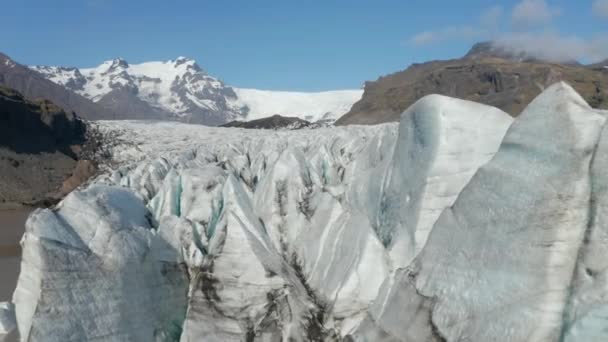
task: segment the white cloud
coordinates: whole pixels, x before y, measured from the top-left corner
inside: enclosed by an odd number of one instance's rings
[[[594,0],[592,7],[593,11],[594,14],[598,16],[608,18],[608,0]]]
[[[489,8],[482,12],[478,19],[478,23],[466,26],[449,27],[420,33],[411,38],[410,42],[416,45],[429,45],[451,40],[467,41],[476,40],[492,40],[498,46],[515,54],[523,53],[531,57],[558,62],[577,60],[583,62],[595,62],[608,57],[608,35],[599,35],[595,37],[582,37],[574,35],[564,35],[556,31],[549,30],[551,20],[559,14],[559,10],[550,6],[543,0],[523,0],[516,5],[511,14],[512,24],[518,23],[517,29],[509,32],[500,32],[499,29],[504,22],[505,17],[502,8],[498,6]],[[593,7],[595,14],[608,16],[608,0],[595,0]]]
[[[482,27],[488,28],[497,27],[501,21],[504,12],[502,6],[494,6],[483,11],[479,18],[479,22]]]
[[[427,31],[421,32],[413,36],[410,40],[410,42],[416,45],[427,45],[434,44],[449,40],[466,40],[480,37],[480,31],[472,27],[466,26],[457,26],[453,27],[449,27],[442,29],[434,31]]]
[[[518,28],[522,26],[527,27],[547,24],[553,19],[560,14],[560,9],[549,6],[545,0],[523,0],[514,7],[512,14],[512,22],[514,26]]]
[[[479,27],[469,26],[453,26],[431,31],[423,31],[413,36],[410,40],[410,42],[416,45],[427,45],[434,44],[449,40],[462,40],[481,39],[499,25],[503,14],[503,9],[499,6],[495,6],[485,10],[479,17]]]
[[[436,42],[438,40],[437,33],[429,31],[425,31],[417,34],[410,39],[410,41],[416,45],[423,45],[432,44]]]
[[[540,33],[528,32],[520,32],[516,33],[507,33],[502,35],[495,39],[495,44],[505,49],[514,53],[524,53],[537,58],[557,62],[571,61],[575,60],[578,61],[595,62],[604,59],[608,54],[608,38],[606,35],[591,39],[584,39],[577,36],[563,36],[556,32],[544,32]]]

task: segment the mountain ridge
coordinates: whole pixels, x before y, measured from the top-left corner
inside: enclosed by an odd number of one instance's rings
[[[0,52],[0,85],[16,90],[28,99],[48,99],[60,107],[69,112],[74,112],[84,118],[93,120],[102,119],[116,119],[120,117],[114,112],[102,107],[66,88],[48,80],[41,74],[27,67],[16,62],[6,55]]]
[[[359,124],[374,124],[399,120],[400,114],[419,99],[429,94],[439,94],[482,103],[500,108],[513,116],[517,116],[530,102],[546,88],[557,81],[566,81],[595,108],[608,108],[608,69],[590,65],[586,66],[571,62],[555,63],[513,54],[487,43],[475,44],[463,58],[433,61],[413,64],[406,69],[379,78],[375,81],[366,82],[364,93],[360,101],[356,102],[348,113],[336,121],[336,125]]]
[[[47,66],[33,66],[29,68],[44,75],[48,80],[65,87],[81,95],[106,108],[123,113],[128,118],[170,120],[211,125],[218,125],[237,120],[248,121],[276,115],[296,117],[309,121],[329,120],[334,121],[349,110],[352,104],[362,96],[362,90],[342,90],[319,92],[272,91],[268,90],[240,88],[229,86],[220,79],[210,75],[193,60],[184,56],[163,62],[155,61],[132,64],[121,58],[105,61],[96,67],[86,68]]]

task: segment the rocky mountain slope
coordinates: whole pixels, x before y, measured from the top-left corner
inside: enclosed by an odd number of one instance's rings
[[[29,68],[14,61],[4,54],[0,53],[0,85],[16,90],[28,99],[47,99],[68,112],[74,112],[84,118],[92,120],[109,119],[114,119],[121,118],[116,113],[109,109],[94,103],[90,100],[66,88],[48,80],[41,74]]]
[[[121,59],[104,62],[98,67],[86,69],[55,67],[31,67],[52,81],[78,93],[105,107],[111,106],[115,111],[123,113],[128,118],[172,120],[213,125],[223,123],[227,120],[233,120],[242,116],[242,109],[232,104],[230,100],[236,100],[236,95],[232,89],[219,80],[208,75],[192,60],[180,57],[175,60],[164,62],[153,62],[138,64],[130,64]]]
[[[0,305],[0,331],[16,321],[22,338],[29,341],[101,340],[174,341],[462,341],[607,341],[605,322],[608,305],[606,257],[608,224],[605,216],[608,201],[606,167],[608,153],[607,112],[593,109],[567,83],[556,83],[534,99],[516,119],[498,108],[438,95],[425,96],[402,114],[400,123],[287,131],[238,130],[161,122],[98,122],[97,129],[115,137],[111,152],[117,168],[63,200],[54,210],[37,210],[28,221],[23,246],[22,270],[12,304]]]
[[[380,78],[376,81],[366,83],[362,99],[353,105],[352,109],[335,123],[338,124],[372,124],[398,120],[400,113],[425,95],[440,94],[474,101],[494,106],[516,116],[539,94],[550,85],[558,81],[567,81],[593,108],[608,108],[608,69],[595,66],[583,66],[574,62],[559,64],[542,61],[521,54],[515,55],[490,43],[482,43],[473,47],[469,53],[463,58],[445,61],[435,61],[419,64],[414,64],[405,70]]]
[[[316,93],[283,92],[233,88],[225,84],[219,79],[209,75],[193,60],[183,57],[164,62],[149,62],[138,64],[131,64],[121,59],[104,62],[98,67],[85,69],[38,66],[32,68],[50,80],[71,90],[87,98],[104,107],[121,114],[124,118],[171,120],[209,125],[219,125],[235,120],[248,121],[276,115],[298,117],[309,121],[328,120],[333,121],[348,111],[353,103],[361,98],[362,91],[357,90],[335,91]]]
[[[0,206],[8,206],[20,204],[30,205],[49,204],[57,200],[77,186],[94,172],[94,167],[90,162],[78,161],[86,141],[86,125],[72,113],[63,110],[47,100],[30,101],[14,90],[0,86]]]
[[[267,118],[258,119],[249,121],[234,121],[221,125],[221,127],[230,127],[252,129],[298,129],[302,128],[316,126],[313,124],[305,120],[299,118],[291,117],[285,117],[278,115],[274,115]]]

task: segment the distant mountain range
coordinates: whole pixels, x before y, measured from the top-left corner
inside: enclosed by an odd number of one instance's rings
[[[574,61],[558,63],[544,61],[524,53],[514,53],[491,42],[478,43],[462,58],[443,61],[433,61],[420,64],[414,64],[405,70],[382,77],[375,81],[366,83],[363,98],[353,105],[352,109],[337,121],[337,125],[358,124],[374,124],[398,120],[402,112],[419,99],[430,94],[438,94],[470,100],[494,106],[516,116],[538,95],[546,88],[558,81],[565,81],[572,85],[585,99],[588,103],[597,108],[608,108],[608,61],[586,66]]]
[[[227,85],[219,79],[209,75],[192,59],[180,57],[176,59],[164,62],[149,62],[138,64],[131,64],[122,59],[107,61],[94,68],[79,69],[71,67],[35,66],[30,69],[39,73],[49,80],[70,90],[94,102],[107,109],[120,114],[122,118],[170,120],[211,125],[218,125],[235,120],[252,120],[275,115],[298,117],[309,121],[328,120],[333,121],[348,111],[354,102],[360,99],[363,90],[349,90],[314,93],[271,91],[234,88]]]
[[[515,52],[491,42],[475,44],[463,58],[414,64],[405,70],[366,83],[364,90],[345,90],[311,93],[235,88],[208,74],[194,60],[183,57],[163,62],[150,62],[131,64],[121,58],[107,61],[94,68],[81,68],[49,66],[25,67],[0,53],[0,84],[15,89],[28,98],[47,98],[68,111],[73,111],[86,119],[138,119],[169,120],[209,125],[220,125],[234,121],[250,121],[278,115],[297,118],[311,122],[334,122],[337,118],[336,124],[373,124],[397,120],[402,112],[421,97],[430,94],[440,94],[479,102],[497,107],[515,116],[546,87],[558,81],[567,81],[594,107],[608,108],[608,60],[590,65],[583,65],[575,61],[557,63],[543,60],[522,52]]]
[[[344,90],[320,92],[294,92],[236,88],[226,85],[219,79],[209,75],[192,59],[181,57],[171,61],[131,64],[121,58],[104,62],[95,68],[82,68],[50,66],[25,66],[0,53],[0,84],[18,91],[28,98],[44,98],[52,101],[61,107],[90,120],[105,119],[136,119],[169,120],[209,125],[219,125],[236,120],[247,121],[278,115],[294,117],[313,122],[320,121],[332,122],[350,110],[352,104],[361,98],[363,90]]]
[[[0,85],[16,90],[28,99],[47,99],[68,112],[74,112],[87,119],[117,119],[121,117],[112,110],[95,103],[88,99],[64,87],[46,79],[45,76],[27,67],[16,62],[4,54],[0,53]]]

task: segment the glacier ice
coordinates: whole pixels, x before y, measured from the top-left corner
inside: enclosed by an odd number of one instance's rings
[[[38,211],[29,219],[23,247],[39,256],[42,236],[59,242],[70,251],[82,249],[108,263],[116,258],[122,260],[106,270],[109,277],[116,273],[124,275],[122,281],[137,284],[143,279],[150,283],[150,289],[107,289],[99,279],[93,284],[77,280],[102,271],[94,264],[72,265],[71,277],[59,280],[55,270],[40,268],[39,264],[60,259],[54,255],[36,259],[26,251],[23,260],[24,269],[37,270],[26,276],[24,272],[14,296],[21,335],[31,340],[42,339],[38,331],[53,326],[52,317],[39,313],[41,292],[61,303],[49,305],[85,313],[63,323],[66,327],[46,336],[55,336],[58,341],[70,336],[84,340],[104,337],[98,332],[83,328],[80,335],[70,335],[69,331],[95,310],[108,317],[104,326],[108,339],[148,340],[152,338],[171,340],[177,335],[186,341],[225,341],[249,338],[271,339],[282,338],[321,340],[340,335],[343,324],[353,326],[376,295],[376,290],[389,270],[387,256],[369,223],[371,213],[349,211],[350,196],[362,201],[370,185],[365,182],[350,184],[357,174],[366,178],[373,173],[381,174],[392,154],[397,133],[395,124],[339,130],[327,129],[293,132],[254,132],[235,129],[217,129],[169,123],[106,122],[99,129],[118,132],[114,154],[119,167],[96,181],[92,186],[69,195],[56,209]],[[66,282],[81,283],[86,293],[125,299],[111,308],[137,301],[146,311],[161,312],[155,317],[101,308],[92,300],[76,301],[48,291],[41,283],[62,284]],[[129,321],[120,318],[125,314],[136,317]],[[181,275],[161,273],[167,268]],[[143,321],[148,321],[146,329],[139,328]],[[361,209],[369,203],[357,203]],[[151,137],[162,132],[163,138]]]
[[[401,269],[385,285],[386,289],[375,303],[364,323],[355,334],[362,340],[370,336],[383,336],[376,341],[458,340],[559,341],[567,328],[564,323],[574,270],[588,223],[591,186],[590,165],[605,119],[602,114],[593,110],[566,84],[557,84],[547,90],[531,103],[509,129],[498,151],[490,162],[480,168],[458,196],[453,206],[444,210],[433,226],[427,243],[407,268]],[[412,315],[408,325],[394,318],[400,311]]]
[[[380,214],[379,235],[394,255],[393,258],[399,267],[406,267],[418,251],[422,248],[433,225],[443,210],[453,204],[457,196],[480,166],[486,163],[494,154],[498,148],[506,131],[512,123],[512,118],[506,113],[493,107],[438,95],[430,95],[418,101],[402,114],[399,135],[392,166],[382,201],[385,211]]]
[[[590,166],[591,188],[588,225],[583,240],[583,244],[580,248],[577,262],[571,285],[570,295],[565,316],[563,341],[599,341],[608,340],[608,258],[608,224],[606,215],[608,208],[608,183],[605,174],[608,163],[608,134],[604,125]]]
[[[605,339],[608,316],[606,204],[608,200],[603,172],[608,162],[604,112],[591,109],[567,84],[559,83],[545,90],[516,120],[496,108],[436,95],[426,96],[404,112],[399,125],[355,126],[293,131],[262,131],[206,127],[166,122],[98,122],[97,127],[109,140],[113,164],[95,182],[68,195],[56,208],[35,211],[28,220],[23,241],[22,271],[12,301],[21,339],[31,341],[133,340],[138,341],[486,341],[584,341]]]
[[[14,304],[6,302],[0,302],[0,342],[3,336],[8,334],[12,332],[16,329],[16,324],[15,311]]]
[[[20,336],[24,340],[81,341],[103,339],[151,341],[180,335],[186,306],[185,297],[187,278],[179,258],[170,258],[178,243],[169,239],[158,240],[163,236],[152,230],[152,219],[141,198],[124,188],[105,185],[93,185],[87,189],[70,194],[55,210],[38,210],[26,221],[26,232],[21,242],[23,250],[22,266],[25,271],[21,273],[13,297]]]

